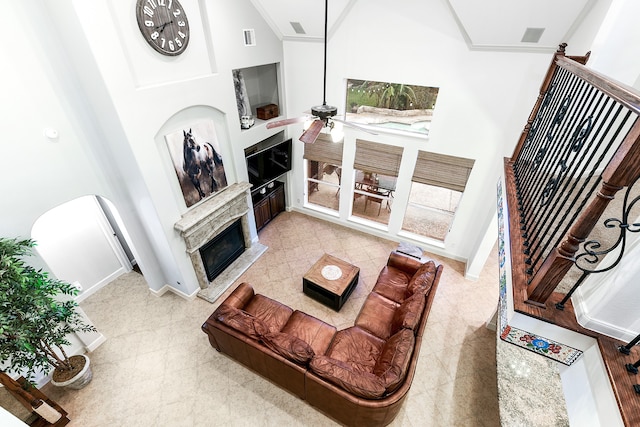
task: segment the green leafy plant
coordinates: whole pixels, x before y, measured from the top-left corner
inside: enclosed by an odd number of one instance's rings
[[[85,323],[76,309],[77,303],[72,299],[79,291],[71,284],[49,277],[48,273],[41,270],[37,270],[25,263],[23,257],[31,255],[35,242],[29,238],[25,240],[0,238],[0,357],[2,368],[25,376],[28,380],[33,381],[38,370],[46,374],[51,370],[68,372],[78,368],[71,363],[63,347],[70,344],[67,337],[70,333],[96,331],[94,327]]]

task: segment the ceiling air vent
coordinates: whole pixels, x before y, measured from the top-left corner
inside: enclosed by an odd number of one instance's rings
[[[244,45],[247,46],[254,46],[256,45],[255,36],[255,30],[253,29],[244,29],[243,31],[244,41]]]
[[[290,23],[294,30],[296,34],[306,34],[306,33],[302,26],[300,22],[290,22]]]
[[[542,35],[545,30],[545,28],[534,28],[528,27],[525,31],[523,36],[521,42],[528,43],[538,43]]]

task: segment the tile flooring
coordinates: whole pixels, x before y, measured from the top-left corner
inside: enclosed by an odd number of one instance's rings
[[[85,427],[118,426],[332,426],[334,422],[300,400],[268,382],[212,348],[200,326],[235,285],[215,305],[199,299],[189,302],[171,293],[158,297],[151,295],[142,275],[132,272],[119,278],[80,304],[108,340],[90,355],[94,377],[92,382],[82,390],[61,390],[48,385],[43,389],[70,413],[71,426]],[[495,352],[495,333],[484,326],[492,315],[498,299],[497,260],[493,252],[478,282],[464,280],[464,264],[452,260],[434,257],[445,266],[426,329],[417,370],[409,396],[392,426],[499,426]],[[239,280],[251,283],[257,291],[342,328],[351,326],[395,243],[296,213],[284,212],[260,232],[260,241],[270,248]],[[325,251],[361,267],[360,283],[341,311],[336,313],[302,294],[301,277]]]

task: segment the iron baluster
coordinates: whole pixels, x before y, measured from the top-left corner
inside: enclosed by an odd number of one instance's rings
[[[575,261],[575,266],[583,272],[581,277],[563,299],[562,301],[556,304],[556,308],[560,310],[564,309],[565,304],[577,289],[590,274],[608,272],[617,266],[621,260],[625,251],[627,240],[627,232],[632,233],[640,232],[640,223],[635,223],[629,224],[629,214],[639,200],[640,196],[635,197],[629,202],[630,192],[638,181],[638,177],[632,184],[628,186],[624,197],[622,211],[622,219],[612,218],[607,219],[603,222],[604,228],[613,228],[618,227],[619,233],[615,243],[608,248],[600,250],[601,246],[600,242],[596,240],[590,240],[584,243],[583,247],[584,251],[576,256]],[[589,265],[598,265],[604,256],[614,252],[615,250],[619,250],[615,260],[607,266],[603,268],[589,269],[585,266],[580,265],[580,261],[583,260]]]

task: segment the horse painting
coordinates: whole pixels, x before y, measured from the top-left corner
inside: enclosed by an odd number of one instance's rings
[[[183,170],[197,191],[200,200],[212,193],[227,185],[222,168],[222,175],[223,183],[219,182],[217,170],[223,167],[222,157],[214,148],[212,144],[208,142],[199,145],[194,138],[192,130],[187,131],[183,130]],[[205,191],[204,183],[209,185],[210,191]]]

